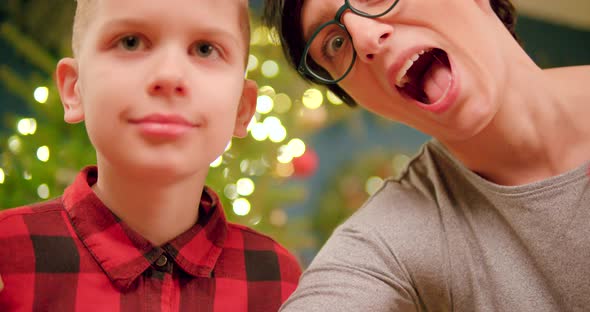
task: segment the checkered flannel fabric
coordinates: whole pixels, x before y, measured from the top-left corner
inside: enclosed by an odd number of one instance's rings
[[[216,194],[208,188],[204,190],[200,204],[198,222],[189,230],[163,246],[156,247],[128,227],[105,207],[89,187],[97,180],[96,167],[88,167],[81,171],[74,183],[66,189],[63,196],[50,201],[29,206],[6,210],[0,213],[0,273],[5,283],[5,289],[0,294],[0,311],[233,311],[277,311],[282,302],[294,291],[301,271],[297,261],[288,251],[270,238],[245,227],[227,222]]]

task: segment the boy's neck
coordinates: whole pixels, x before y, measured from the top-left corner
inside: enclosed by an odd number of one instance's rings
[[[506,96],[501,99],[500,109],[491,124],[473,138],[458,142],[443,142],[452,153],[470,169],[493,182],[504,185],[521,185],[545,179],[571,170],[590,160],[590,125],[587,121],[590,111],[590,92],[587,88],[587,83],[590,79],[590,66],[553,69],[512,77],[511,89],[506,91]]]
[[[99,159],[98,164],[98,179],[96,184],[92,187],[95,193],[109,209],[132,229],[156,246],[162,245],[188,230],[197,222],[201,195],[203,190],[206,173],[191,177],[167,183],[157,179],[148,179],[126,175],[113,169]]]

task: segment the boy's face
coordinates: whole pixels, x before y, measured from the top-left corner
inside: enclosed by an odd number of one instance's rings
[[[507,66],[503,61],[508,56],[497,46],[512,38],[491,8],[488,0],[400,0],[390,12],[380,18],[365,18],[346,10],[340,19],[350,34],[357,56],[351,72],[338,84],[359,103],[377,114],[402,122],[445,141],[462,140],[475,135],[490,122],[498,108],[497,99],[506,82]],[[322,33],[315,39],[321,44],[311,45],[310,53],[314,61],[333,73],[343,73],[350,62],[349,54],[343,52],[351,45],[340,40],[349,40],[346,36],[334,37],[330,30]],[[302,26],[305,42],[309,40],[319,24],[333,19],[338,9],[344,4],[344,0],[305,0],[302,11]],[[396,2],[386,0],[369,2],[356,0],[350,4],[361,6],[379,5],[386,9]],[[342,54],[342,59],[334,57]]]
[[[95,5],[88,26],[85,30],[76,59],[63,59],[57,67],[57,80],[65,110],[65,120],[72,123],[84,120],[89,137],[97,151],[98,162],[119,171],[170,173],[189,175],[197,172],[206,173],[210,163],[223,152],[232,135],[244,136],[255,107],[257,88],[253,82],[244,80],[244,62],[248,41],[243,30],[247,19],[247,2],[243,0],[95,0]]]

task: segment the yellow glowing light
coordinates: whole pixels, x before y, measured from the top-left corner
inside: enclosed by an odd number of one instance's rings
[[[5,174],[2,168],[0,168],[0,184],[3,184],[5,181]]]
[[[282,93],[275,95],[274,101],[275,105],[274,107],[274,111],[281,114],[286,113],[291,109],[292,105],[292,101],[290,97],[286,94]]]
[[[252,45],[264,45],[268,44],[268,34],[269,32],[267,27],[256,27],[252,32],[250,43]]]
[[[42,199],[47,199],[50,197],[50,193],[49,188],[47,184],[41,184],[37,189],[38,196]]]
[[[266,85],[259,88],[258,93],[259,96],[266,95],[272,98],[273,97],[276,95],[276,92],[272,86],[270,86]]]
[[[292,176],[294,172],[294,167],[292,163],[290,162],[284,163],[280,163],[279,161],[276,166],[276,172],[278,176],[286,178]]]
[[[237,187],[235,184],[227,184],[224,189],[224,193],[225,197],[231,200],[234,200],[238,198]]]
[[[282,164],[290,163],[292,160],[293,159],[293,155],[290,148],[286,145],[284,145],[279,148],[278,153],[277,159],[279,163],[284,163]]]
[[[261,95],[263,96],[258,96],[257,101],[256,111],[261,114],[266,114],[272,111],[274,104],[272,98],[266,95]]]
[[[37,127],[37,123],[35,119],[31,118],[24,118],[19,121],[17,125],[17,129],[20,134],[25,135],[31,135],[35,134]]]
[[[248,59],[247,70],[249,72],[250,72],[257,69],[259,65],[259,62],[257,57],[251,54],[250,54]]]
[[[275,61],[269,60],[263,63],[261,67],[261,71],[264,77],[271,78],[276,77],[279,73],[279,65]]]
[[[247,199],[243,198],[238,198],[233,201],[233,210],[236,215],[241,216],[245,216],[249,214],[251,209],[251,205],[249,201]]]
[[[283,142],[286,139],[287,135],[287,131],[285,127],[281,125],[277,125],[279,126],[273,129],[274,130],[269,132],[269,138],[272,142],[277,143]]]
[[[8,140],[8,146],[9,150],[13,152],[15,154],[19,154],[22,149],[22,143],[19,137],[15,135],[16,136],[11,136]]]
[[[28,171],[25,171],[23,174],[23,178],[26,180],[31,180],[32,178],[31,172],[30,174]]]
[[[327,90],[326,95],[327,100],[334,105],[339,105],[343,104],[343,101],[331,91],[329,90]]]
[[[219,156],[217,159],[210,163],[210,167],[215,168],[219,167],[222,164],[223,158],[222,156]]]
[[[42,104],[46,103],[48,99],[49,93],[49,91],[47,87],[42,86],[35,89],[34,94],[34,99],[38,102]]]
[[[237,193],[243,196],[247,196],[251,195],[254,191],[255,189],[255,185],[253,181],[251,179],[247,178],[243,178],[238,180],[236,184],[237,186]]]
[[[300,139],[295,138],[297,139],[292,139],[288,144],[288,148],[293,157],[298,157],[302,156],[305,152],[306,148],[305,143]]]
[[[257,123],[252,126],[250,133],[253,138],[258,141],[263,141],[268,138],[268,133],[266,127],[261,123]]]
[[[227,145],[225,149],[226,152],[231,149],[232,145],[232,140],[230,140]]]
[[[45,162],[46,162],[49,160],[50,156],[50,151],[48,147],[46,146],[42,146],[37,149],[37,157],[40,161]]]
[[[365,187],[366,192],[370,195],[374,194],[381,186],[383,183],[383,179],[379,177],[373,176],[374,177],[370,177],[366,182]]]
[[[310,109],[316,109],[320,107],[322,105],[323,101],[323,95],[320,90],[313,88],[312,88],[305,91],[302,98],[302,103],[303,101],[304,106]]]

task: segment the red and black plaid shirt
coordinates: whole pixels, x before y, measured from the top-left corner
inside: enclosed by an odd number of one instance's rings
[[[212,190],[206,188],[201,199],[198,222],[192,228],[161,247],[154,246],[118,219],[98,198],[90,187],[97,179],[96,167],[88,167],[81,172],[75,181],[60,198],[30,206],[0,212],[0,272],[6,287],[0,294],[0,311],[266,311],[277,311],[280,305],[294,290],[301,272],[297,261],[288,251],[270,238],[245,227],[227,222],[217,196]]]

